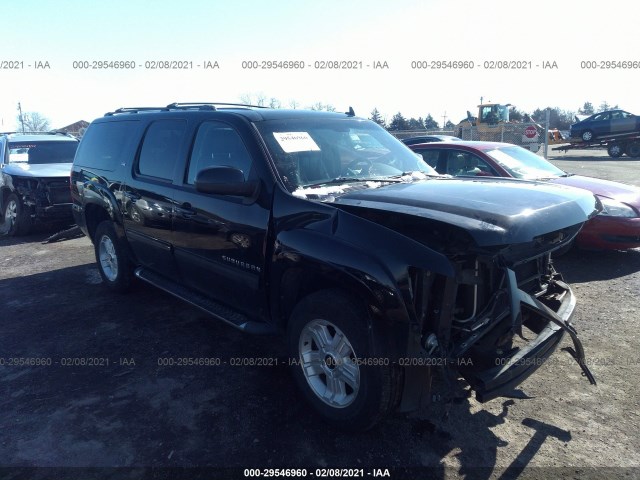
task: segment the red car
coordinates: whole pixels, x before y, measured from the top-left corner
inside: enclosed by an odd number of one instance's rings
[[[491,142],[458,141],[420,144],[408,146],[415,152],[420,154],[426,162],[440,173],[456,176],[490,176],[509,177],[527,180],[543,180],[558,184],[581,188],[593,192],[603,204],[603,212],[587,222],[576,238],[576,242],[579,247],[587,249],[627,249],[640,247],[640,188],[615,182],[566,173],[543,158],[523,148],[511,144]]]

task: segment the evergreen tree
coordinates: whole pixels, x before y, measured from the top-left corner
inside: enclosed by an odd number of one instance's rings
[[[408,124],[408,130],[423,130],[425,129],[424,124],[422,118],[416,119],[412,117],[412,118],[409,119]]]
[[[591,115],[595,113],[594,108],[591,102],[585,102],[582,108],[578,110],[578,113],[582,115]]]
[[[433,119],[432,115],[428,114],[425,119],[424,122],[424,128],[427,130],[438,130],[439,128],[439,123]]]
[[[389,124],[388,129],[392,131],[408,130],[408,122],[399,111],[398,113],[393,116],[391,121]]]
[[[514,107],[509,108],[509,117],[510,121],[516,122],[520,122],[524,120],[524,112],[518,110]]]
[[[377,109],[378,108],[374,108],[371,114],[370,120],[374,121],[374,122],[383,127],[385,127],[386,123],[384,119],[380,113]]]

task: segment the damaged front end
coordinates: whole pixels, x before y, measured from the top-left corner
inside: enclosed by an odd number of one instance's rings
[[[71,204],[71,197],[68,177],[54,177],[52,178],[17,178],[13,180],[13,185],[16,193],[25,207],[30,210],[30,215],[35,219],[46,221],[70,219],[72,217]]]
[[[570,321],[576,302],[571,289],[554,269],[550,256],[550,251],[564,244],[578,231],[543,239],[539,238],[529,244],[487,251],[474,256],[468,253],[450,256],[457,272],[454,277],[434,276],[426,272],[413,272],[411,281],[414,293],[416,312],[422,319],[422,356],[442,359],[441,363],[458,371],[476,392],[476,398],[481,402],[510,394],[514,388],[539,368],[554,351],[567,332],[573,341],[574,349],[568,349],[592,384],[597,383],[586,365],[582,345]]]

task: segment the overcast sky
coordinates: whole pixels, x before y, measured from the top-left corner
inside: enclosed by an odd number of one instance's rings
[[[277,98],[286,106],[294,99],[302,108],[321,101],[345,112],[351,105],[359,116],[368,117],[375,106],[388,119],[400,110],[406,117],[431,115],[442,125],[444,115],[456,123],[476,108],[481,98],[500,103],[510,103],[527,112],[547,106],[576,111],[587,100],[597,106],[604,101],[635,113],[640,113],[640,47],[636,3],[618,0],[601,1],[566,1],[374,0],[197,0],[167,1],[115,0],[99,2],[60,0],[23,0],[3,3],[0,36],[0,67],[20,65],[18,69],[0,69],[0,130],[16,129],[17,102],[21,102],[23,111],[37,111],[51,120],[52,127],[61,127],[81,119],[89,121],[121,106],[160,106],[177,101],[203,101],[238,102],[243,93]],[[242,61],[285,60],[304,62],[306,68],[295,70],[242,69]],[[74,61],[135,61],[135,69],[121,70],[74,69]],[[473,61],[474,69],[412,69],[412,61]],[[191,61],[192,69],[170,71],[145,68],[146,63],[163,60]],[[581,62],[636,61],[636,69],[586,69]],[[319,70],[315,62],[356,61],[357,70]],[[530,67],[525,70],[488,69],[490,61],[518,61]],[[204,70],[205,62],[218,63],[219,69]],[[373,69],[377,61],[389,69]],[[47,61],[50,68],[35,69]],[[558,68],[544,69],[545,62]]]

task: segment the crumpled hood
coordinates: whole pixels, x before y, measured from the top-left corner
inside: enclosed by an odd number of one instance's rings
[[[555,184],[566,185],[585,189],[597,195],[609,198],[626,203],[640,209],[640,188],[617,182],[577,175],[557,178],[549,181]]]
[[[505,179],[440,179],[409,183],[392,184],[380,188],[350,192],[336,198],[333,204],[337,206],[353,207],[413,215],[454,225],[467,231],[479,246],[491,246],[530,242],[536,237],[584,222],[598,213],[601,207],[596,198],[589,191],[566,187],[560,187],[547,183]]]
[[[43,178],[62,177],[69,177],[72,165],[72,163],[37,164],[19,163],[10,163],[3,168],[2,172],[11,175],[23,177]]]

